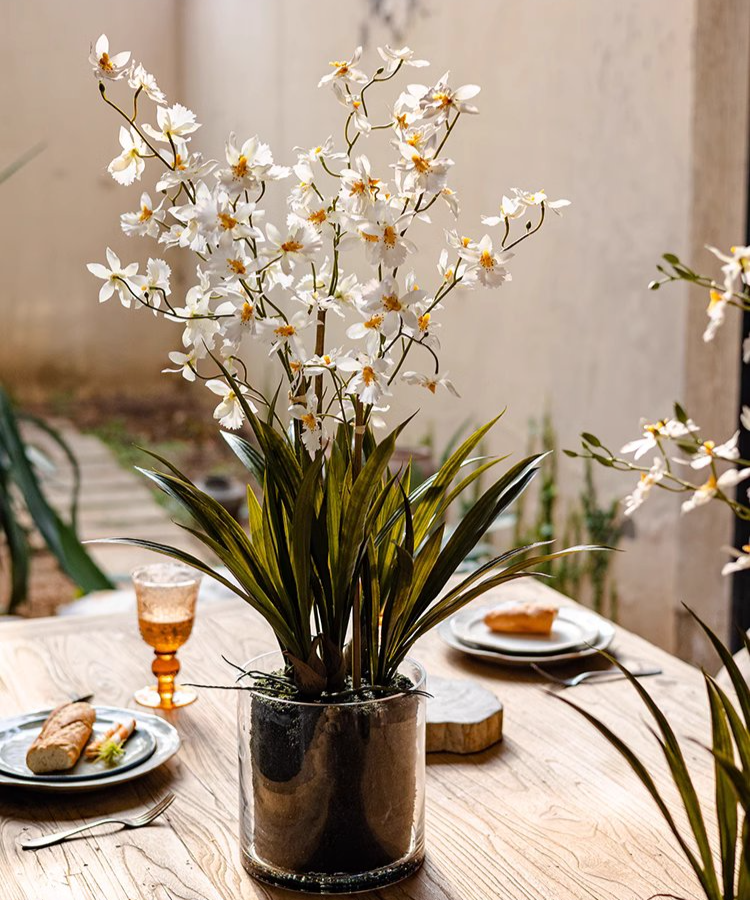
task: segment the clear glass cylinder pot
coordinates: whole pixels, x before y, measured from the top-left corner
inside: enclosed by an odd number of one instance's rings
[[[425,700],[425,671],[418,663],[406,659],[398,671],[412,683],[414,690],[383,697],[342,703],[315,703],[276,698],[251,690],[238,692],[238,728],[240,783],[240,844],[243,865],[252,876],[279,887],[315,893],[349,893],[378,888],[402,879],[416,871],[424,860]],[[248,669],[271,674],[284,669],[283,655],[274,651],[250,661]]]

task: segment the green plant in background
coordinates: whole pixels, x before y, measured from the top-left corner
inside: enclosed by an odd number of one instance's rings
[[[5,391],[0,387],[0,535],[6,546],[9,565],[10,593],[8,613],[27,597],[32,553],[31,534],[37,531],[64,571],[83,593],[114,587],[110,581],[89,556],[77,537],[76,520],[79,479],[78,465],[70,448],[58,432],[36,417],[17,413]],[[73,471],[73,483],[68,521],[64,521],[46,500],[38,475],[39,468],[47,463],[40,451],[24,442],[17,423],[22,419],[31,422],[49,436],[63,451]]]
[[[750,895],[750,825],[748,819],[750,808],[750,689],[730,652],[712,630],[691,613],[716,649],[731,680],[738,702],[736,706],[714,678],[703,672],[711,716],[711,745],[707,750],[713,755],[715,782],[715,815],[718,831],[719,860],[713,854],[711,837],[692,777],[672,726],[651,696],[628,670],[614,659],[609,658],[626,674],[646,706],[656,726],[655,733],[686,816],[689,827],[690,839],[679,827],[646,765],[623,740],[592,714],[565,698],[559,698],[584,716],[620,753],[652,796],[687,861],[696,875],[707,900],[746,900]],[[745,646],[750,649],[750,639],[744,635]]]
[[[536,495],[536,506],[533,517],[527,515],[526,501],[529,495],[519,498],[516,507],[514,542],[520,544],[538,541],[550,541],[561,530],[564,545],[584,543],[617,548],[623,536],[623,523],[617,499],[604,506],[600,501],[594,480],[591,465],[587,463],[583,488],[576,499],[569,502],[563,516],[559,510],[558,470],[556,461],[557,437],[551,417],[546,411],[540,425],[532,421],[530,427],[529,452],[537,451],[546,454],[540,465],[539,489]],[[610,554],[592,554],[586,557],[571,556],[548,562],[540,571],[553,578],[555,589],[579,600],[588,599],[594,610],[616,620],[618,611],[618,592],[611,574],[612,558]]]

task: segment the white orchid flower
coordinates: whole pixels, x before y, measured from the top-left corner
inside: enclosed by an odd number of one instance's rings
[[[439,387],[443,387],[456,397],[461,397],[451,380],[447,377],[448,373],[439,377],[438,375],[430,376],[422,374],[413,371],[403,372],[402,380],[406,383],[423,387],[434,395]]]
[[[652,466],[648,472],[643,472],[633,492],[624,499],[625,508],[624,511],[625,516],[631,516],[646,500],[655,484],[662,480],[666,472],[666,466],[663,457],[656,457]]]
[[[131,54],[127,51],[110,55],[108,37],[102,33],[91,50],[89,60],[93,68],[93,74],[97,79],[118,80],[124,78],[128,71],[127,67]]]
[[[145,192],[140,197],[140,207],[138,211],[125,213],[120,216],[122,231],[129,236],[134,236],[158,238],[160,231],[160,224],[164,222],[165,215],[163,209],[164,199],[155,207],[149,194]]]
[[[127,186],[140,179],[145,167],[145,162],[143,158],[149,151],[145,144],[134,128],[128,129],[121,125],[119,133],[119,140],[122,150],[119,156],[112,160],[108,167],[108,171],[119,184]]]
[[[216,406],[213,415],[222,427],[232,430],[240,428],[245,418],[245,414],[237,394],[231,387],[219,379],[212,379],[206,382],[206,387],[213,393],[221,397],[221,402]],[[253,413],[257,413],[257,407],[245,396],[249,390],[243,385],[239,385],[240,392]]]
[[[155,78],[151,73],[147,72],[141,64],[133,64],[128,74],[128,83],[131,88],[138,91],[139,90],[146,94],[152,101],[160,105],[166,104],[166,96],[159,88]]]
[[[107,246],[106,255],[109,268],[99,263],[87,263],[87,269],[96,277],[105,281],[99,292],[99,303],[104,302],[113,296],[116,291],[120,298],[122,305],[128,308],[132,305],[132,295],[128,289],[129,281],[138,273],[138,263],[133,263],[123,266],[119,257]]]
[[[367,75],[357,68],[362,55],[362,48],[360,45],[349,60],[343,61],[332,61],[328,64],[334,71],[327,74],[320,79],[318,87],[337,84],[344,86],[352,86],[361,85],[367,83],[368,79]]]

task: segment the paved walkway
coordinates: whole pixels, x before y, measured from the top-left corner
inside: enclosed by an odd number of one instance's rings
[[[156,501],[154,493],[148,488],[146,478],[139,473],[122,467],[113,452],[96,436],[79,432],[68,421],[51,422],[61,433],[70,446],[79,463],[81,471],[81,488],[78,519],[79,535],[83,541],[106,537],[137,537],[174,545],[200,556],[202,545],[173,522],[168,511]],[[89,545],[87,549],[103,570],[114,580],[126,582],[133,567],[158,560],[155,554],[134,547],[115,545]],[[34,429],[33,440],[56,464],[56,470],[44,477],[45,492],[50,502],[67,516],[72,476],[69,465],[59,448],[46,436]]]

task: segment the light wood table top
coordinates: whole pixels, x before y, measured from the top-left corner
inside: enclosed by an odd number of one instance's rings
[[[433,633],[417,645],[413,654],[435,675],[478,678],[505,703],[504,741],[475,756],[429,755],[427,782],[427,862],[413,878],[371,895],[396,900],[641,900],[660,893],[698,897],[696,885],[650,798],[619,756],[581,717],[549,694],[541,678],[526,670],[497,668],[453,652]],[[0,787],[0,898],[7,900],[240,900],[244,898],[290,898],[295,895],[253,882],[239,862],[235,698],[230,692],[203,691],[197,703],[169,715],[184,740],[178,756],[148,776],[106,792],[56,796]],[[0,717],[52,706],[70,695],[95,690],[95,702],[132,707],[131,693],[150,679],[151,650],[140,639],[134,617],[97,615],[0,624]],[[621,629],[613,646],[632,665],[657,663],[665,673],[645,682],[685,739],[685,755],[698,777],[699,795],[711,804],[711,768],[705,745],[707,720],[700,672]],[[241,661],[275,646],[269,628],[239,600],[200,605],[193,635],[180,653],[185,681],[231,684],[231,674],[220,655]],[[629,683],[578,686],[566,693],[610,724],[664,774],[658,747],[646,728],[644,709]],[[21,850],[23,840],[109,814],[143,811],[169,789],[178,796],[168,813],[147,829],[94,834],[35,852]],[[501,587],[492,597],[549,596],[549,589],[530,581]],[[656,780],[673,797],[666,774]]]

